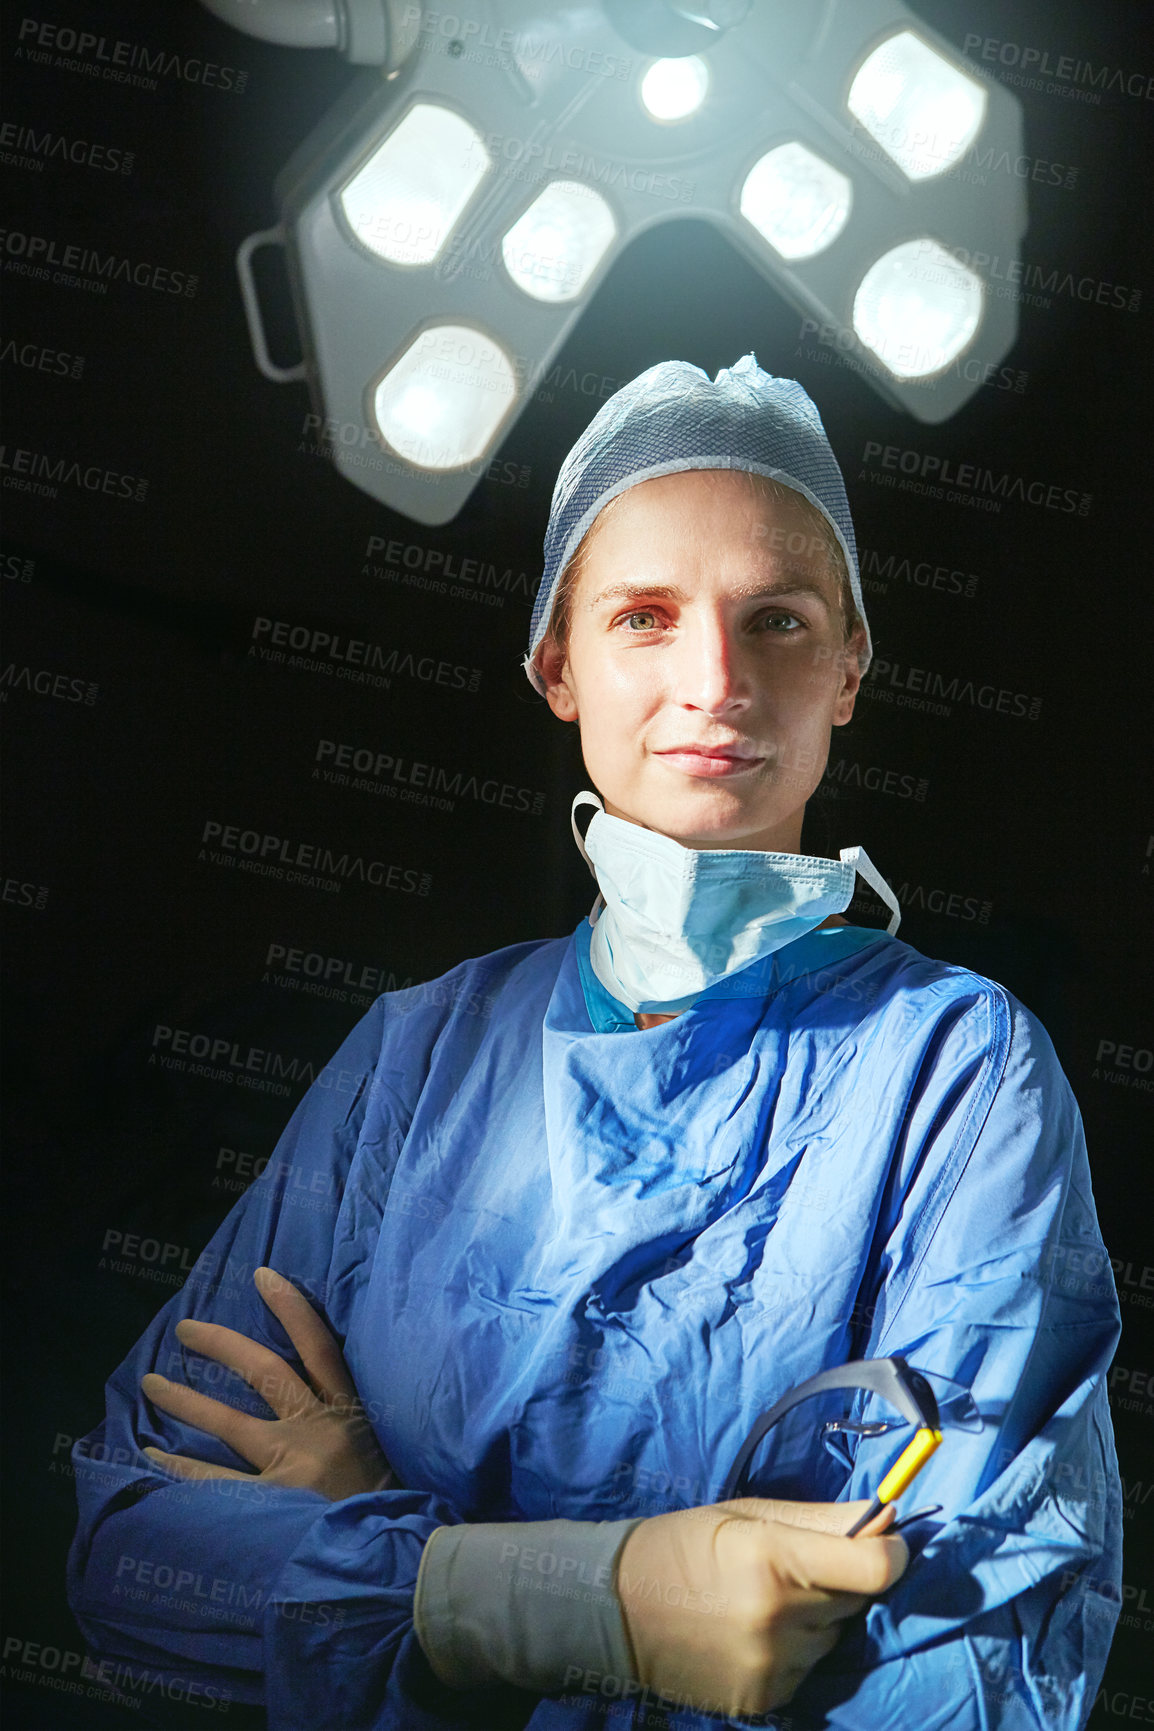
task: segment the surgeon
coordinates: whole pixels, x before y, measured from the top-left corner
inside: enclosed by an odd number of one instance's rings
[[[74,1449],[81,1520],[70,1558],[70,1602],[96,1654],[224,1700],[265,1703],[271,1730],[667,1726],[679,1731],[753,1722],[854,1731],[1077,1731],[1097,1692],[1120,1603],[1120,1484],[1103,1381],[1120,1331],[1116,1297],[1098,1227],[1079,1115],[1044,1029],[1003,988],[963,968],[926,959],[892,933],[846,922],[858,870],[892,907],[890,888],[859,847],[833,861],[801,852],[804,810],[824,771],[832,728],[848,724],[871,649],[843,480],[812,401],[747,355],[714,378],[680,361],[651,367],[605,403],[564,462],[553,498],[526,670],[556,718],[577,726],[593,791],[576,801],[573,832],[597,882],[594,908],[568,936],[520,942],[376,1002],[299,1105],[270,1162],[108,1385],[106,1419]],[[888,1509],[852,1538],[901,1442],[876,1395],[801,1404],[759,1445],[742,1498],[720,1501],[732,1461],[758,1418],[806,1378],[856,1359],[897,1356],[970,1397],[982,1424],[947,1432],[910,1496],[933,1512],[894,1535]],[[847,1421],[837,1453],[823,1446],[827,1423]]]

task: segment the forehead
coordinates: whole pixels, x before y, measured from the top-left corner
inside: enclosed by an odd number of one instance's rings
[[[731,584],[782,583],[800,576],[836,592],[831,556],[832,533],[805,499],[792,491],[776,497],[759,476],[740,471],[692,470],[645,480],[617,496],[594,522],[586,543],[573,599],[588,607],[608,585],[698,577]]]

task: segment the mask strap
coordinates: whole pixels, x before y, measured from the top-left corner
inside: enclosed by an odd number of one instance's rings
[[[604,811],[603,803],[597,794],[590,790],[583,790],[574,797],[571,809],[571,826],[575,842],[591,873],[596,878],[596,871],[585,845],[583,836],[576,823],[576,813],[579,807],[586,805],[594,805],[598,811]]]
[[[840,849],[840,857],[843,862],[851,864],[855,870],[876,892],[891,911],[891,917],[886,929],[888,935],[895,935],[901,922],[900,905],[890,886],[862,847],[854,846]]]
[[[571,826],[576,844],[596,882],[596,871],[592,860],[585,846],[584,839],[576,823],[576,813],[579,807],[586,805],[594,805],[599,811],[604,812],[603,802],[592,790],[584,790],[576,795],[572,803],[571,812]],[[598,885],[598,894],[588,917],[590,926],[594,926],[605,905],[604,898]]]

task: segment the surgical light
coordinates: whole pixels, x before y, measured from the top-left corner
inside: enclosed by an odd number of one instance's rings
[[[462,468],[479,458],[492,442],[515,397],[516,381],[513,363],[501,345],[475,327],[446,323],[427,328],[385,372],[376,387],[372,401],[376,426],[388,446],[401,457],[425,470],[446,471]]]
[[[441,252],[451,230],[487,172],[491,160],[475,128],[459,114],[444,106],[421,102],[410,109],[352,177],[340,194],[341,208],[355,237],[376,256],[390,263],[413,266],[431,264]]]
[[[965,349],[979,326],[985,294],[980,277],[929,237],[893,247],[872,265],[863,279],[853,302],[853,326],[857,335],[897,379],[912,379],[934,376],[956,359]]]
[[[703,102],[709,86],[709,70],[701,56],[692,55],[679,58],[657,59],[644,74],[641,85],[641,99],[648,113],[655,119],[668,122],[682,120],[695,113]]]
[[[851,84],[847,104],[851,113],[909,179],[915,181],[938,175],[958,163],[977,137],[986,112],[987,98],[984,88],[931,48],[920,36],[907,29],[890,37],[869,54]]]
[[[580,181],[558,180],[551,182],[507,232],[502,242],[502,258],[512,280],[527,294],[539,300],[556,303],[571,301],[581,294],[615,236],[617,227],[611,208],[597,192]]]
[[[900,0],[774,0],[588,0],[557,14],[529,0],[469,0],[468,10],[427,10],[415,0],[203,0],[217,14],[272,41],[329,43],[363,68],[277,179],[278,221],[243,241],[236,261],[255,358],[268,379],[308,381],[338,471],[377,500],[425,525],[451,522],[533,401],[585,309],[630,243],[653,228],[686,219],[711,224],[761,279],[777,337],[758,340],[759,359],[785,372],[837,358],[915,419],[934,424],[956,413],[1004,358],[1018,334],[1018,305],[1005,286],[1026,225],[1026,185],[1015,174],[967,174],[962,158],[1016,161],[1024,140],[1019,99],[966,62]],[[274,361],[265,336],[254,257],[272,246],[283,250],[300,331],[300,359]],[[635,311],[639,327],[672,286],[659,279]]]
[[[778,146],[761,157],[746,176],[740,195],[740,212],[783,258],[792,260],[812,257],[829,245],[844,228],[852,207],[852,184],[850,179],[803,144],[794,141]]]

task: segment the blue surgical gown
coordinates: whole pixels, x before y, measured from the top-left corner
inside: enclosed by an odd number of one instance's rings
[[[298,1106],[266,1169],[232,1210],[190,1276],[108,1382],[106,1420],[74,1450],[81,1521],[70,1559],[70,1601],[94,1650],[266,1706],[272,1731],[524,1725],[546,1731],[661,1722],[588,1686],[541,1699],[508,1687],[461,1693],[438,1684],[413,1631],[412,1602],[422,1543],[440,1523],[624,1518],[717,1500],[738,1446],[759,1414],[805,1377],[851,1359],[892,1354],[971,1386],[983,1428],[949,1433],[903,1506],[943,1505],[900,1582],[854,1621],[783,1712],[782,1723],[857,1731],[1073,1731],[1089,1715],[1120,1606],[1121,1496],[1104,1380],[1120,1331],[1116,1296],[1097,1222],[1079,1113],[1044,1029],[999,985],[862,927],[819,929],[715,988],[673,1021],[642,1031],[591,975],[585,921],[570,937],[509,946],[374,1003]],[[333,1329],[400,1486],[331,1503],[315,1492],[226,1480],[191,1485],[160,1472],[139,1450],[149,1444],[252,1471],[228,1446],[150,1406],[138,1385],[151,1368],[270,1417],[257,1395],[174,1337],[182,1316],[222,1322],[300,1364],[251,1282],[257,1265],[269,1264],[307,1290]],[[753,1494],[825,1499],[869,1497],[900,1450],[894,1434],[859,1438],[851,1463],[823,1449],[811,1402],[768,1435],[753,1463]],[[682,1708],[668,1718],[678,1729],[727,1723]]]

